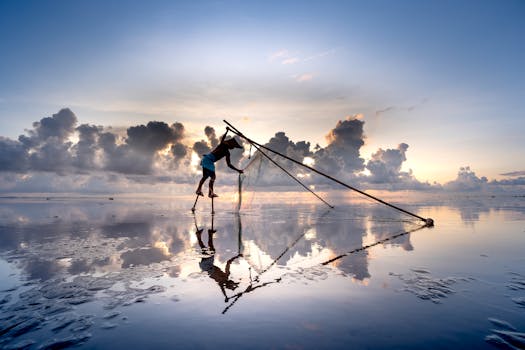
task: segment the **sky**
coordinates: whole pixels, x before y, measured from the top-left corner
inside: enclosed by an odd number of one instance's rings
[[[397,174],[409,174],[420,182],[445,184],[457,180],[460,167],[492,181],[509,181],[525,175],[524,109],[525,93],[525,3],[510,1],[255,1],[1,1],[0,6],[0,41],[2,56],[0,63],[0,135],[5,146],[0,146],[0,162],[4,168],[4,183],[8,176],[36,171],[64,174],[64,166],[57,171],[48,167],[29,165],[19,168],[13,165],[10,151],[22,145],[18,135],[33,137],[33,144],[25,143],[25,155],[32,155],[49,146],[42,120],[59,115],[72,122],[65,108],[74,115],[75,124],[67,135],[52,135],[54,142],[77,143],[80,131],[73,129],[83,124],[101,126],[126,144],[126,129],[153,121],[184,125],[184,136],[177,136],[177,128],[172,128],[166,148],[180,143],[195,151],[195,141],[211,140],[203,131],[207,125],[219,134],[224,132],[223,118],[229,120],[258,142],[265,143],[281,131],[293,142],[306,141],[311,143],[312,153],[302,155],[320,159],[321,154],[313,155],[314,146],[337,153],[332,133],[341,124],[363,129],[359,136],[363,144],[356,147],[363,166],[353,169],[366,175],[378,169],[372,162],[394,153],[404,159],[392,166]],[[99,129],[92,140],[108,159],[119,158],[101,146]],[[128,165],[93,167],[97,171],[123,173]],[[80,151],[71,145],[68,155]],[[150,165],[146,159],[144,175]]]

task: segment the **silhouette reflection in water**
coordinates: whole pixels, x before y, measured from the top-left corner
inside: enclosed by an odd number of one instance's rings
[[[204,228],[199,229],[195,217],[196,236],[203,256],[199,264],[202,271],[208,273],[209,277],[216,281],[220,288],[226,303],[229,299],[226,293],[226,289],[234,290],[238,287],[239,283],[229,279],[231,271],[230,271],[232,262],[241,257],[240,252],[235,256],[227,260],[224,272],[222,269],[215,265],[215,249],[213,242],[214,234],[217,232],[214,228],[214,217],[212,214],[211,228],[207,230],[208,234],[208,247],[203,242],[202,235]]]

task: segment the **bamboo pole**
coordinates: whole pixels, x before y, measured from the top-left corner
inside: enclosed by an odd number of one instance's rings
[[[271,149],[254,141],[246,136],[231,124],[225,120],[223,120],[228,126],[232,132],[243,138],[253,145],[264,149],[274,153],[299,165],[306,168],[339,184],[349,189],[354,191],[390,207],[402,212],[406,214],[419,219],[424,222],[426,226],[434,226],[433,219],[429,218],[425,218],[382,200],[372,195],[360,190],[341,181],[312,167],[302,163],[296,160],[281,153]]]

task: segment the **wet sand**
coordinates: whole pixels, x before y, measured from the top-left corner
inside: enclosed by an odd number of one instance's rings
[[[202,202],[194,216],[190,211],[192,198],[150,198],[64,197],[0,198],[0,347],[37,349],[76,346],[83,348],[211,348],[224,347],[247,348],[475,348],[523,348],[525,344],[525,201],[523,197],[502,196],[398,198],[398,204],[436,221],[434,228],[421,228],[422,223],[407,216],[369,202],[334,196],[336,208],[329,211],[322,203],[304,202],[287,193],[287,198],[268,196],[237,213],[227,200],[217,200],[217,215],[211,216],[207,201]]]

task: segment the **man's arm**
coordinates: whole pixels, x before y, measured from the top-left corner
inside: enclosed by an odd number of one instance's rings
[[[234,166],[231,164],[230,155],[228,154],[226,154],[226,160],[228,167],[229,167],[234,170],[240,173],[243,173],[243,171],[239,169],[238,169]]]

